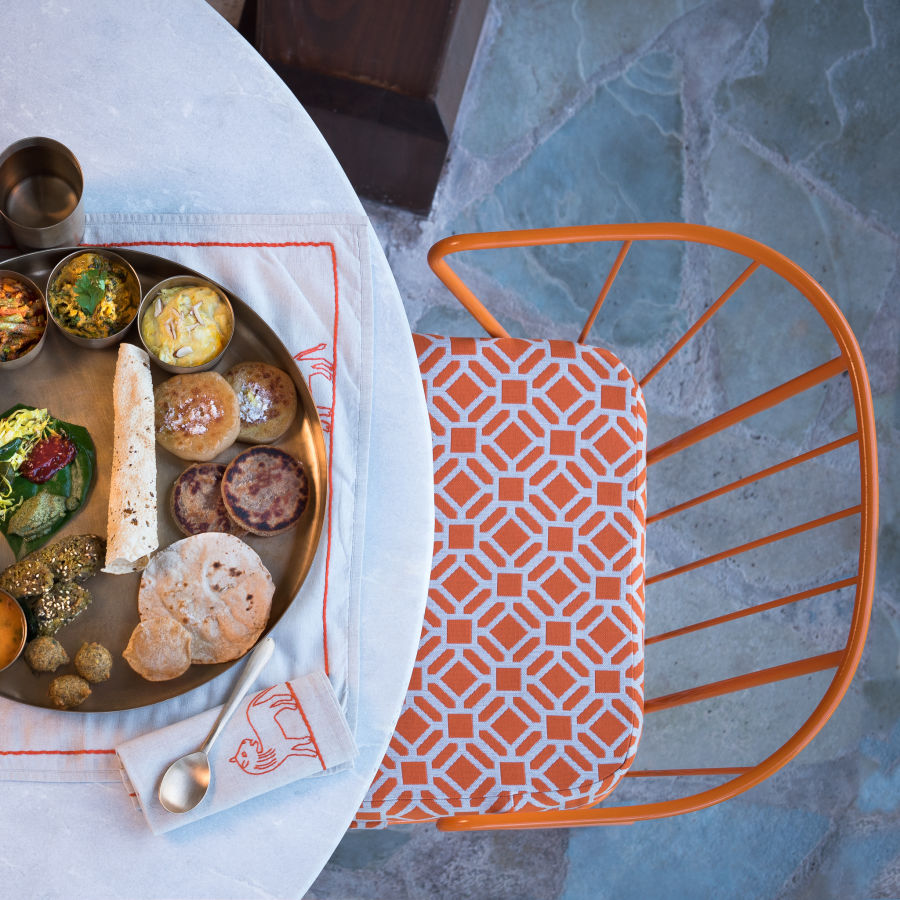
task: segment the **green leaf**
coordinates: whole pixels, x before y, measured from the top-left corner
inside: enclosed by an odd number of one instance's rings
[[[92,315],[98,304],[105,298],[105,281],[97,270],[88,270],[80,276],[75,285],[75,298],[79,305],[88,315]]]
[[[24,540],[21,536],[8,532],[9,517],[0,522],[0,530],[17,559],[42,546],[82,508],[92,487],[96,463],[96,453],[92,438],[85,427],[51,418],[50,422],[54,430],[63,432],[76,444],[76,459],[80,461],[83,475],[78,506],[56,520],[51,529],[44,534],[29,541]],[[71,485],[71,469],[74,461],[41,486],[33,483],[13,472],[11,496],[17,503],[41,491],[66,495]],[[0,459],[6,457],[20,441],[16,440],[0,448]],[[1,419],[20,409],[32,409],[20,403],[0,415]]]

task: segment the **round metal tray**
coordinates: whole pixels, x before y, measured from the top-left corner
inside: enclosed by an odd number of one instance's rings
[[[264,361],[289,372],[298,390],[298,414],[288,433],[274,444],[297,457],[304,464],[310,483],[310,499],[298,527],[282,535],[265,538],[249,535],[244,539],[258,553],[272,575],[276,587],[266,634],[293,602],[304,602],[299,591],[311,566],[320,539],[326,507],[327,475],[325,444],[315,404],[293,358],[266,322],[236,295],[219,285],[232,304],[236,317],[234,338],[215,371],[222,373],[240,361]],[[118,346],[100,350],[80,348],[68,340],[49,322],[50,331],[38,359],[25,367],[0,374],[0,412],[19,402],[46,409],[55,417],[88,428],[98,453],[95,481],[84,506],[49,543],[68,534],[94,533],[105,537],[113,439],[112,387]],[[83,641],[99,641],[111,651],[114,661],[111,679],[93,686],[92,694],[76,712],[112,711],[149,705],[190,691],[230,668],[235,661],[214,665],[192,665],[186,674],[172,681],[148,682],[132,671],[121,655],[138,620],[137,598],[140,575],[98,574],[84,583],[95,598],[89,608],[56,635],[72,659]],[[158,532],[160,549],[185,536],[174,525],[168,508],[173,482],[190,463],[177,458],[157,445]],[[34,706],[51,707],[47,692],[52,675],[35,675],[22,658],[0,674],[0,695]],[[207,276],[153,254],[127,249],[117,249],[137,270],[143,290],[172,275]],[[2,266],[27,276],[42,286],[57,261],[78,247],[34,252],[6,260]],[[9,546],[0,539],[0,571],[15,560]],[[237,443],[216,460],[224,463],[249,445]],[[154,385],[172,376],[151,364]],[[123,339],[140,346],[136,323]],[[75,671],[71,665],[58,669],[56,675]]]

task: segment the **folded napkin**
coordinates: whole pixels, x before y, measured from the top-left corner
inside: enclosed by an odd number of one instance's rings
[[[185,813],[170,813],[159,803],[158,788],[165,769],[176,759],[199,748],[213,726],[221,707],[125,742],[116,747],[126,784],[155,834],[161,834],[303,778],[346,768],[357,754],[357,748],[328,677],[320,671],[257,691],[244,700],[209,751],[212,780],[206,796],[195,809]]]
[[[266,669],[269,679],[282,682],[319,670],[326,672],[352,732],[355,728],[358,681],[358,613],[363,542],[372,386],[372,294],[368,223],[363,215],[316,215],[298,216],[152,215],[90,215],[83,243],[128,248],[168,258],[203,273],[238,295],[268,322],[291,353],[305,377],[322,420],[328,458],[329,498],[319,551],[296,599],[272,631],[278,647]],[[225,674],[179,697],[144,708],[86,715],[29,707],[0,697],[0,780],[120,781],[116,749],[129,740],[222,704],[232,679]],[[15,255],[15,249],[0,247],[0,260]],[[126,666],[120,657],[113,666]]]

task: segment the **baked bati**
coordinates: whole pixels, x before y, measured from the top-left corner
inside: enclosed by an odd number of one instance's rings
[[[289,375],[281,369],[262,362],[244,362],[234,366],[225,373],[225,378],[238,396],[241,424],[238,440],[245,443],[266,444],[274,442],[286,432],[295,417],[297,409],[297,395],[295,386]]]
[[[179,458],[197,461],[209,461],[232,445],[240,432],[240,417],[237,395],[225,379],[215,372],[203,372],[193,374],[177,375],[161,383],[154,391],[154,417],[156,440],[166,449]]]

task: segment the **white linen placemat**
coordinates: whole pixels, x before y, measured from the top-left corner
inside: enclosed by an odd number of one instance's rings
[[[197,270],[237,294],[269,323],[296,360],[308,383],[322,421],[328,455],[329,496],[320,548],[298,597],[273,629],[277,649],[267,668],[268,681],[286,681],[316,670],[326,671],[352,731],[355,726],[358,665],[358,615],[372,387],[372,290],[366,217],[322,214],[309,216],[89,215],[83,244],[127,247],[165,257]],[[120,771],[114,748],[125,740],[197,714],[222,702],[233,678],[220,677],[188,693],[150,707],[119,712],[83,714],[39,709],[0,698],[0,779],[60,781],[119,781]],[[16,255],[14,248],[0,247],[0,260]]]

